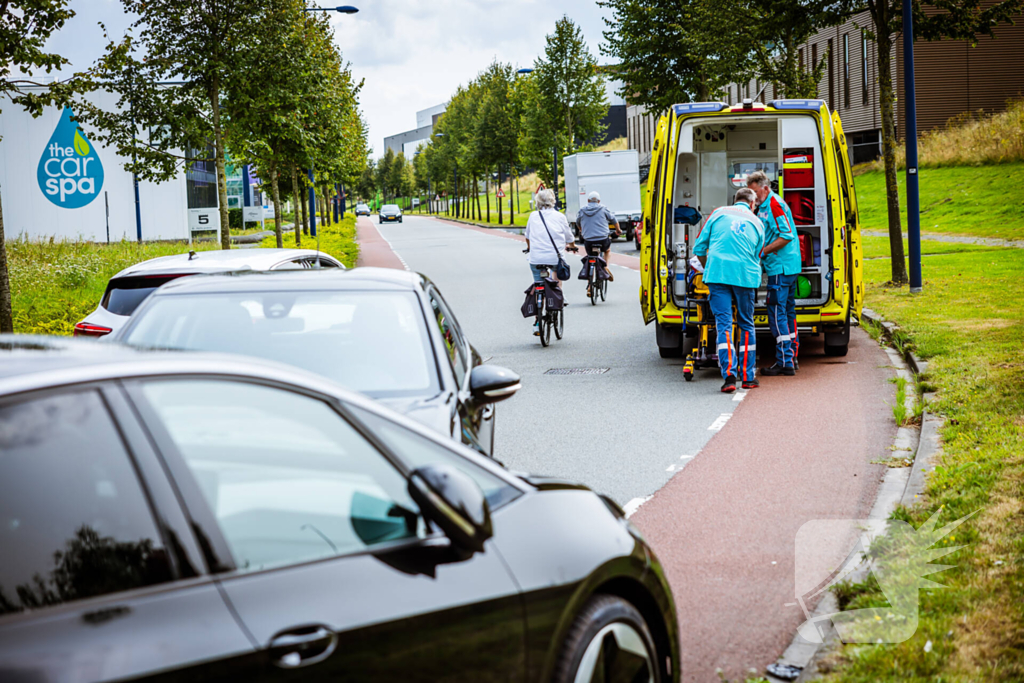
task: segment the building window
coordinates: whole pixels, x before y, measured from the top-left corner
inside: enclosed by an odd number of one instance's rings
[[[805,70],[804,57],[804,49],[799,47],[798,54],[799,70],[803,73]]]
[[[843,68],[844,90],[844,108],[850,108],[850,64],[849,41],[849,34],[843,34]]]
[[[869,102],[869,85],[868,62],[868,39],[866,30],[862,28],[862,60],[862,104],[866,106]]]
[[[818,53],[817,44],[811,45],[811,57],[810,68],[812,73],[817,69],[818,65]],[[816,83],[815,94],[816,98],[819,94],[820,90],[820,81]]]

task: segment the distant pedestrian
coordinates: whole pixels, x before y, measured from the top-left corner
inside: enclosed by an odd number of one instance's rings
[[[760,254],[764,246],[764,231],[762,223],[753,212],[757,200],[755,192],[747,187],[736,192],[734,205],[716,209],[708,218],[695,243],[694,252],[704,267],[703,282],[710,288],[709,304],[715,319],[717,334],[717,350],[721,372],[725,381],[720,390],[726,393],[735,392],[739,365],[742,358],[742,387],[748,389],[760,386],[755,376],[756,362],[756,346],[753,316],[755,295],[761,280]],[[732,334],[733,320],[732,310],[735,302],[739,332],[738,339],[734,340]]]
[[[798,277],[802,269],[801,254],[791,210],[782,198],[771,189],[771,181],[764,171],[757,171],[747,176],[747,187],[755,192],[758,204],[757,213],[765,228],[765,245],[762,251],[764,267],[768,277],[767,290],[767,307],[769,327],[776,341],[776,363],[760,371],[764,376],[795,375],[799,345],[795,305]]]

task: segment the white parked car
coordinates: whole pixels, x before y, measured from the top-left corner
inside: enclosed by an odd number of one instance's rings
[[[100,303],[96,310],[75,326],[74,337],[104,337],[120,329],[134,310],[154,291],[166,282],[188,275],[242,271],[258,271],[325,268],[345,268],[339,261],[321,252],[305,249],[235,249],[194,252],[151,259],[134,265],[121,271],[110,280]]]

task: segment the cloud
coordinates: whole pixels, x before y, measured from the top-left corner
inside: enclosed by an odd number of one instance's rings
[[[591,51],[603,64],[609,61],[598,53],[605,11],[592,0],[371,0],[348,0],[361,9],[355,15],[329,14],[336,33],[336,42],[358,78],[366,79],[360,104],[369,128],[369,141],[376,154],[383,152],[383,138],[415,127],[415,112],[448,100],[458,86],[471,80],[494,60],[510,62],[519,67],[530,66],[543,51],[546,34],[553,32],[555,21],[565,14],[582,28]],[[71,59],[73,69],[86,68],[100,56],[106,43],[96,22],[105,22],[112,37],[120,37],[131,21],[118,0],[71,0],[71,7],[78,13],[61,32],[51,37],[47,47]],[[325,7],[336,4],[333,0],[320,0]]]

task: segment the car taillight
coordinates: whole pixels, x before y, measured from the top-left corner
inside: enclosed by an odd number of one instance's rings
[[[75,325],[73,336],[78,337],[102,337],[112,332],[112,328],[83,322],[81,322]]]

